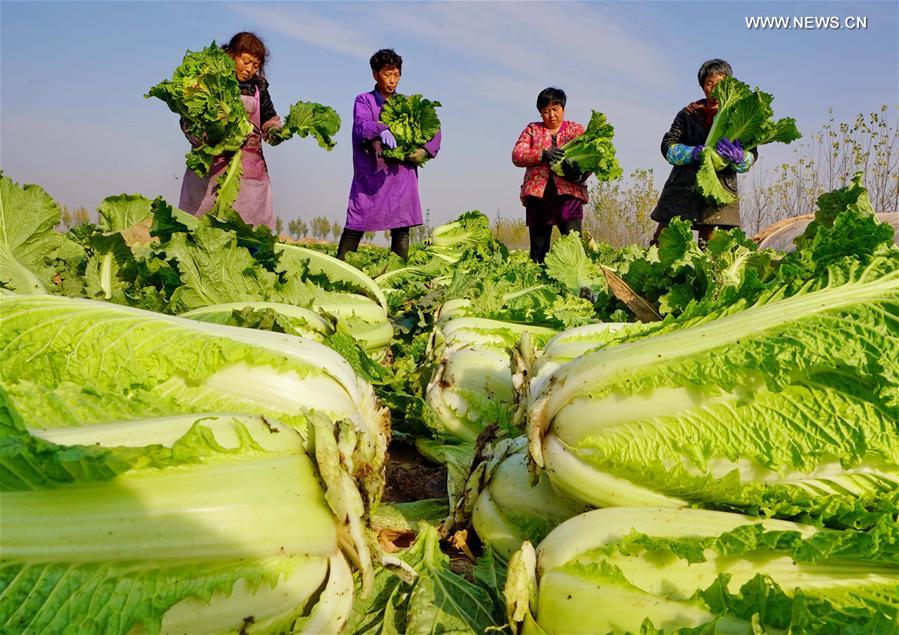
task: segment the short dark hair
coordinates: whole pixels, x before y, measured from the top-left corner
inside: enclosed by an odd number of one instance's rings
[[[396,68],[402,73],[402,57],[396,53],[393,49],[381,49],[374,53],[370,59],[370,66],[373,72],[378,72],[386,68]]]
[[[536,103],[538,111],[542,110],[548,106],[555,104],[560,104],[564,109],[567,99],[566,93],[561,89],[553,87],[549,87],[544,89],[538,94]]]
[[[732,76],[733,72],[729,63],[722,59],[715,58],[708,60],[702,64],[698,72],[698,81],[700,86],[704,85],[706,79],[711,76],[717,75]]]

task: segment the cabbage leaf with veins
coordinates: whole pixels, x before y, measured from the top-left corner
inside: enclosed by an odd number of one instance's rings
[[[554,485],[569,496],[595,506],[634,505],[681,506],[696,505],[788,517],[810,518],[842,526],[869,526],[881,514],[895,514],[899,503],[899,384],[899,256],[894,252],[843,268],[833,267],[823,282],[809,284],[787,299],[777,287],[740,312],[700,317],[690,325],[662,325],[653,336],[591,352],[538,377],[531,384],[528,417],[532,456],[547,470]]]
[[[894,633],[899,615],[899,534],[895,522],[884,522],[867,532],[851,530],[836,531],[780,520],[763,520],[736,514],[706,510],[621,507],[591,511],[566,521],[545,538],[536,550],[527,542],[511,559],[505,588],[508,616],[514,631],[526,635],[590,633],[692,634],[813,633],[836,635],[850,633]]]
[[[5,632],[156,633],[301,633],[337,632],[350,614],[353,596],[353,578],[343,549],[352,542],[327,502],[315,466],[325,458],[317,451],[315,463],[307,453],[303,437],[291,428],[257,416],[198,414],[44,430],[30,430],[0,389],[0,497],[4,511],[0,520],[0,630]]]

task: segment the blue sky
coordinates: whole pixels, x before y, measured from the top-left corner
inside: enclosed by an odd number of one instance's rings
[[[396,3],[320,2],[234,3],[200,2],[4,2],[0,6],[0,166],[15,181],[41,184],[63,205],[94,209],[105,196],[129,191],[177,202],[187,145],[172,114],[161,102],[142,98],[148,87],[171,75],[184,53],[227,38],[240,29],[262,34],[272,54],[267,71],[276,108],[283,114],[295,100],[315,101],[336,107],[344,122],[335,150],[327,154],[308,139],[296,139],[266,151],[273,184],[276,214],[286,219],[322,214],[342,223],[351,176],[349,130],[354,96],[373,87],[367,59],[377,48],[392,47],[405,58],[400,91],[439,100],[445,142],[441,154],[421,171],[421,199],[436,224],[469,209],[481,209],[491,216],[524,217],[517,195],[524,171],[511,165],[510,151],[523,127],[536,118],[535,97],[547,85],[561,86],[569,95],[566,117],[586,124],[591,107],[606,113],[616,130],[616,145],[624,169],[654,168],[659,186],[669,171],[657,147],[678,108],[701,96],[695,73],[704,59],[722,57],[730,61],[738,78],[774,94],[775,114],[795,116],[801,130],[812,134],[827,118],[830,107],[839,121],[899,103],[897,2],[414,2]],[[832,16],[866,16],[867,30],[749,30],[745,16]],[[790,149],[783,147],[763,151],[759,168],[790,157]]]

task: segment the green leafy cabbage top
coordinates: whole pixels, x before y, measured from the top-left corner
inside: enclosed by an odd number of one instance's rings
[[[252,129],[242,102],[234,62],[228,54],[213,42],[209,47],[198,52],[187,52],[181,64],[176,69],[171,80],[165,80],[150,89],[146,97],[157,97],[166,103],[171,110],[181,116],[187,133],[201,140],[202,144],[192,149],[187,155],[187,166],[199,175],[204,176],[209,173],[213,159],[224,152],[239,150]]]
[[[441,106],[441,102],[429,100],[418,94],[408,96],[400,94],[396,94],[386,101],[381,111],[380,120],[389,127],[397,142],[397,147],[393,149],[384,149],[383,156],[401,160],[434,138],[440,128],[440,122],[435,109]]]
[[[329,151],[337,144],[333,139],[340,128],[341,122],[338,113],[331,107],[312,102],[299,101],[291,106],[283,128],[275,133],[279,137],[284,140],[288,139],[295,134],[301,137],[313,136],[321,147]]]
[[[789,143],[801,137],[793,118],[774,119],[771,104],[773,96],[758,89],[751,90],[749,86],[732,77],[725,77],[716,86],[710,96],[718,102],[718,111],[706,140],[702,156],[702,162],[696,181],[699,191],[706,197],[721,205],[727,205],[736,201],[737,197],[722,186],[715,173],[727,166],[714,149],[720,139],[739,140],[743,148],[748,151],[758,146],[774,142]]]
[[[612,140],[614,133],[614,128],[607,122],[604,114],[594,110],[589,123],[583,134],[565,144],[562,149],[564,153],[563,161],[567,161],[579,168],[581,172],[593,172],[598,179],[603,181],[619,179],[622,175],[622,170],[617,161]],[[561,161],[553,166],[553,171],[560,176],[564,175]]]

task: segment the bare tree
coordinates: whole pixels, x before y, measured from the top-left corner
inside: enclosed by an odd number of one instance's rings
[[[808,136],[794,148],[794,160],[776,166],[770,170],[754,170],[748,187],[741,190],[741,214],[748,234],[752,234],[781,219],[815,212],[817,198],[823,193],[845,187],[856,172],[863,172],[863,181],[875,210],[881,212],[899,211],[899,127],[888,122],[888,106],[882,106],[880,110],[866,115],[859,113],[852,122],[836,122],[830,109],[830,119],[815,133]]]
[[[619,247],[634,243],[643,245],[647,245],[655,227],[650,215],[658,200],[659,193],[655,185],[652,169],[636,169],[626,177],[614,181],[598,182],[590,189],[590,202],[585,206],[584,229],[590,232],[597,242],[604,242]]]

